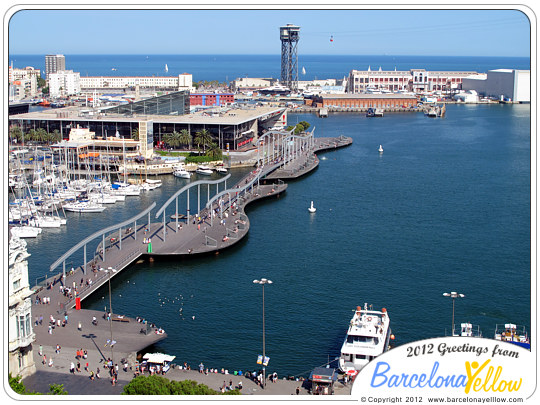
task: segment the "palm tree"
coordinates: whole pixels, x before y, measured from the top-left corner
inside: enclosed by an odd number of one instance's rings
[[[9,130],[10,138],[17,143],[21,141],[23,137],[23,133],[21,128],[18,126],[11,126]]]
[[[140,129],[136,128],[132,130],[132,139],[136,141],[140,140],[139,139],[139,130]]]
[[[200,148],[201,143],[203,147],[203,151],[206,152],[206,146],[210,145],[212,142],[212,136],[210,132],[206,129],[202,129],[196,133],[196,136],[194,140],[197,144],[198,145],[198,149],[201,149]]]
[[[174,131],[173,133],[168,133],[163,136],[163,140],[168,146],[173,148],[177,147],[181,144],[180,139],[180,135],[178,132]]]
[[[212,143],[209,145],[209,149],[206,153],[207,156],[211,157],[213,161],[222,160],[223,156],[223,154],[221,149],[216,143]]]
[[[191,147],[192,137],[188,130],[186,129],[182,129],[180,132],[180,140],[181,144],[188,146],[189,148]]]

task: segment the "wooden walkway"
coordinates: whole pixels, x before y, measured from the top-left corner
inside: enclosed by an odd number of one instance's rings
[[[287,184],[279,180],[270,184],[254,184],[253,188],[240,194],[233,192],[235,188],[240,188],[251,181],[259,174],[262,180],[291,179],[302,176],[316,168],[318,164],[317,152],[346,146],[352,143],[352,138],[341,137],[337,138],[316,138],[314,147],[310,150],[303,151],[284,167],[282,162],[278,161],[264,166],[249,174],[238,182],[222,199],[229,207],[222,213],[216,214],[215,210],[219,206],[214,202],[211,212],[205,208],[197,215],[191,215],[182,221],[171,220],[165,223],[165,233],[163,222],[137,224],[137,228],[126,231],[122,235],[120,244],[118,233],[109,235],[105,245],[105,257],[103,257],[103,247],[101,242],[94,257],[86,264],[87,272],[83,272],[83,265],[67,272],[64,281],[61,274],[44,281],[42,289],[49,285],[55,286],[46,290],[45,295],[54,296],[51,301],[57,303],[59,313],[76,306],[75,295],[62,295],[57,287],[61,284],[71,288],[76,287],[77,297],[83,300],[109,281],[109,273],[105,270],[109,268],[116,270],[110,273],[111,278],[144,255],[152,256],[205,254],[218,251],[232,246],[242,239],[249,231],[250,223],[245,211],[246,206],[250,203],[261,199],[278,196],[287,189]],[[230,195],[232,204],[227,201]]]

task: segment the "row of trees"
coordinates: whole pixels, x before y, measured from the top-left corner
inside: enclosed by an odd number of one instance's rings
[[[11,126],[9,132],[9,134],[12,141],[16,141],[17,143],[28,142],[47,143],[45,144],[59,142],[62,140],[62,136],[58,130],[55,130],[51,133],[42,128],[34,129],[30,129],[28,132],[24,133],[20,127],[16,126]]]
[[[294,134],[297,135],[302,132],[305,132],[310,126],[310,124],[309,123],[305,121],[302,121],[300,122],[294,126],[289,126],[285,129],[288,131],[292,130],[294,127]]]
[[[163,142],[170,147],[173,148],[184,146],[190,149],[192,148],[192,143],[195,143],[200,154],[201,148],[204,154],[212,158],[212,160],[222,160],[222,152],[218,145],[214,142],[211,133],[205,129],[196,132],[194,139],[187,129],[184,129],[179,132],[175,131],[171,133],[164,134],[162,138]]]

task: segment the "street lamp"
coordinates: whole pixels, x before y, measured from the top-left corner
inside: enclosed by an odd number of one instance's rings
[[[260,284],[262,287],[262,317],[263,325],[262,329],[263,333],[263,352],[262,356],[263,360],[262,359],[263,371],[263,378],[262,387],[264,390],[265,386],[265,379],[266,381],[265,372],[265,364],[264,366],[265,360],[265,320],[264,289],[264,285],[267,284],[272,284],[272,281],[265,278],[261,278],[261,280],[253,280],[254,285],[255,284]]]
[[[462,298],[466,295],[455,292],[450,292],[452,293],[443,293],[443,296],[450,297],[452,298],[452,327],[451,331],[453,337],[454,334],[454,323],[455,303],[455,299],[458,298]]]
[[[110,328],[110,338],[111,358],[111,362],[112,360],[114,366],[113,347],[113,343],[112,322],[112,315],[113,313],[112,308],[112,304],[111,283],[111,272],[116,272],[116,269],[111,268],[113,267],[107,267],[109,268],[105,271],[108,275],[109,298],[109,310],[110,314],[109,318]]]

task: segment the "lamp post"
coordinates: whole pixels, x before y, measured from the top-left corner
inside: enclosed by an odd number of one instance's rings
[[[109,315],[110,331],[110,340],[111,356],[111,360],[114,366],[113,347],[113,343],[112,322],[112,304],[111,283],[111,272],[116,272],[116,269],[111,268],[113,267],[107,267],[109,268],[105,271],[108,275],[109,298],[109,309],[110,317]]]
[[[451,331],[453,337],[454,334],[454,324],[455,304],[455,299],[458,298],[462,298],[466,295],[455,292],[450,292],[452,293],[443,293],[443,296],[450,297],[452,298],[452,327]]]
[[[265,312],[264,289],[264,285],[267,284],[272,284],[272,281],[265,278],[261,278],[261,280],[253,280],[254,285],[255,284],[260,284],[262,287],[262,321],[263,327],[262,325],[263,337],[263,353],[262,355],[263,375],[262,387],[264,390],[265,386],[265,378],[266,380],[265,371],[265,364],[264,366],[265,358]]]

